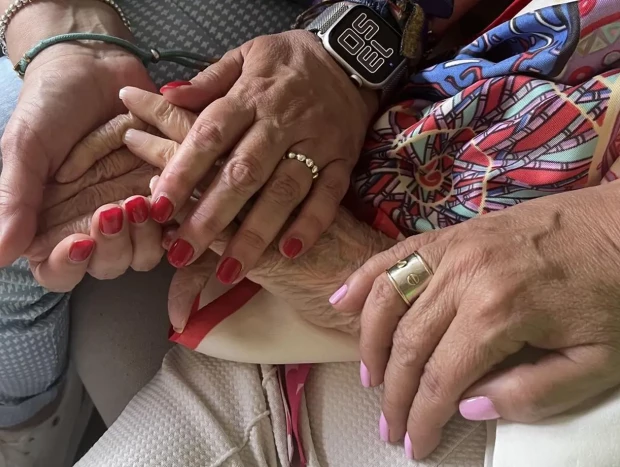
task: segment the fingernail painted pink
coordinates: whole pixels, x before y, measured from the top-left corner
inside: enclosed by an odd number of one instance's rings
[[[360,362],[360,378],[362,386],[366,388],[369,388],[371,383],[371,379],[370,374],[366,366],[363,362]]]
[[[404,445],[406,457],[410,460],[414,459],[413,451],[409,434],[407,433],[406,433],[404,441]]]
[[[379,426],[380,438],[383,442],[389,442],[389,427],[386,420],[384,415],[382,411],[381,413]]]
[[[344,283],[329,299],[330,304],[335,305],[341,301],[345,296],[348,290],[348,286]]]
[[[459,411],[464,418],[475,421],[494,420],[501,417],[495,408],[493,402],[487,397],[482,396],[480,397],[475,397],[463,400],[459,405]]]

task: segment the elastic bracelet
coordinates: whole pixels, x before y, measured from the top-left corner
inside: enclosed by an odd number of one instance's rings
[[[153,47],[147,51],[142,49],[128,41],[117,37],[100,34],[82,33],[73,33],[55,36],[38,42],[33,48],[26,52],[21,60],[15,64],[14,70],[22,77],[24,76],[27,68],[31,61],[40,53],[47,48],[60,43],[76,41],[98,41],[118,46],[137,56],[143,63],[146,68],[151,63],[156,63],[160,61],[172,62],[193,69],[202,71],[211,64],[215,63],[217,59],[210,58],[191,52],[179,50],[159,50]]]

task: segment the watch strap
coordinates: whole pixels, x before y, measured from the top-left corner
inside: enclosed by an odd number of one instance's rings
[[[324,34],[351,8],[356,5],[340,3],[325,8],[305,29],[318,34]],[[390,78],[385,87],[379,90],[380,98],[380,104],[385,104],[394,93],[406,74],[407,70],[406,62],[405,60],[401,66]]]
[[[320,34],[324,34],[332,26],[337,22],[339,18],[343,16],[351,7],[349,4],[342,3],[338,3],[324,9],[306,28],[308,30]]]

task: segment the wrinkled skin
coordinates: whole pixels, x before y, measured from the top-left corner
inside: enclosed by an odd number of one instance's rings
[[[4,167],[0,179],[0,267],[10,264],[24,252],[42,226],[37,226],[37,217],[47,194],[43,191],[73,147],[89,133],[123,111],[123,104],[118,98],[118,92],[123,86],[132,85],[148,89],[155,88],[145,68],[137,58],[112,46],[96,46],[88,47],[78,44],[59,44],[44,51],[33,60],[26,73],[17,106],[8,123],[0,143]]]
[[[347,281],[348,293],[336,306],[338,310],[353,312],[363,306],[360,343],[361,357],[369,375],[366,386],[384,385],[382,408],[392,441],[398,441],[408,433],[415,459],[423,458],[435,449],[440,440],[442,428],[460,407],[461,414],[475,420],[500,418],[527,423],[561,413],[620,384],[620,223],[616,215],[620,201],[620,182],[540,198],[442,230],[411,237],[371,259]],[[405,304],[387,278],[384,270],[417,250],[435,273],[427,288],[410,308]],[[524,363],[499,372],[496,367],[527,346],[541,350],[544,356],[533,363]]]
[[[55,182],[48,184],[45,188],[42,211],[38,220],[38,235],[26,253],[37,281],[50,290],[67,292],[77,285],[86,272],[99,279],[111,279],[119,276],[129,267],[138,271],[148,271],[160,262],[163,252],[160,246],[162,227],[149,219],[138,224],[131,222],[128,213],[124,212],[123,229],[118,235],[104,236],[99,228],[99,213],[118,205],[127,212],[126,201],[150,194],[149,182],[153,176],[159,173],[158,169],[140,160],[123,147],[121,134],[127,126],[150,130],[147,125],[131,116],[121,115],[113,120],[114,131],[109,131],[110,125],[104,125],[100,130],[97,138],[87,138],[75,147],[68,159],[87,154],[96,162],[74,181],[66,184]],[[75,241],[93,240],[97,246],[88,261],[75,262],[69,259],[71,247]],[[148,206],[148,198],[143,201]]]
[[[253,197],[257,198],[222,257],[237,260],[241,267],[235,278],[239,279],[249,271],[269,244],[277,237],[295,209],[301,207],[279,239],[282,253],[294,257],[304,254],[327,228],[336,216],[340,202],[347,191],[351,173],[358,159],[367,128],[378,106],[378,93],[356,87],[349,77],[327,52],[315,35],[307,31],[296,30],[258,37],[225,54],[222,59],[192,79],[191,84],[163,90],[165,98],[174,104],[200,114],[164,171],[153,195],[155,207],[162,196],[169,199],[176,212],[183,206],[196,186],[220,158],[227,157],[222,169],[181,226],[178,236],[194,250],[192,257],[175,260],[174,246],[169,256],[172,264],[180,268],[195,260]],[[320,176],[314,181],[310,170],[298,162],[280,160],[290,151],[305,154],[321,168]],[[129,110],[140,115],[137,101],[123,90],[122,99]],[[285,245],[290,238],[299,242],[300,247],[290,251]],[[262,222],[267,215],[270,223]]]
[[[158,96],[151,101],[145,100],[144,105],[162,105],[170,107],[170,112],[151,112],[154,129],[131,115],[120,116],[91,134],[69,157],[59,173],[69,171],[83,174],[75,183],[50,185],[48,208],[42,215],[42,221],[52,229],[39,237],[31,249],[31,253],[40,260],[59,241],[70,232],[87,232],[92,210],[102,203],[126,197],[130,193],[147,194],[149,180],[165,166],[178,143],[151,134],[157,131],[181,141],[196,115],[176,108]],[[282,256],[275,245],[270,245],[248,277],[288,303],[310,321],[318,325],[342,330],[354,334],[359,330],[359,316],[335,312],[327,300],[338,285],[368,258],[392,245],[393,241],[352,217],[345,209],[340,208],[336,221],[320,238],[315,247],[302,257],[292,260]],[[185,326],[192,303],[213,273],[219,256],[208,251],[200,260],[176,273],[169,293],[169,311],[173,327],[181,329]],[[143,162],[126,149],[119,149],[124,134],[128,128],[148,130],[149,142],[139,147],[131,146],[131,150],[151,163]],[[218,254],[222,253],[235,228],[231,226],[214,242],[212,249]],[[163,244],[168,246],[176,236],[176,227],[169,229]],[[189,204],[179,212],[176,220],[180,222],[193,206]],[[92,194],[87,197],[74,195],[87,189]],[[168,115],[166,122],[156,121],[158,115]],[[160,244],[151,244],[152,249],[160,248]],[[53,211],[55,222],[51,221]]]

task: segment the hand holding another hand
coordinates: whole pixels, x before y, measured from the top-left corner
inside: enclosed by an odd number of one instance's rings
[[[218,267],[218,277],[225,283],[237,282],[252,269],[268,246],[278,235],[295,209],[301,205],[300,212],[281,235],[280,251],[291,259],[308,251],[335,218],[339,204],[348,189],[351,171],[357,161],[368,125],[377,107],[376,93],[358,89],[328,54],[314,35],[306,31],[291,32],[257,38],[226,54],[222,59],[185,85],[162,88],[165,98],[176,105],[200,114],[167,165],[155,190],[153,217],[161,222],[171,219],[183,206],[197,185],[220,159],[224,165],[181,226],[178,240],[169,253],[170,263],[180,268],[197,259],[229,224],[253,196],[258,195],[255,203],[224,253]],[[296,160],[281,160],[290,151],[310,157],[320,169],[320,176],[313,182],[311,169]],[[148,121],[148,116],[140,112],[140,97],[129,89],[123,92],[123,101],[131,112]]]
[[[339,329],[351,333],[358,333],[359,315],[334,312],[328,301],[336,286],[372,255],[384,250],[392,245],[393,241],[354,218],[344,209],[340,208],[334,223],[307,254],[294,260],[282,256],[275,245],[270,245],[257,261],[256,267],[247,273],[249,278],[280,298],[286,301],[310,321],[321,326]],[[143,131],[135,123],[125,135],[124,139],[130,151],[154,166],[164,169],[194,123],[196,116],[190,112],[172,105],[159,95],[131,88],[135,113],[141,116],[164,137]],[[193,301],[213,274],[217,258],[213,253],[207,252],[193,264],[178,270],[171,286],[169,297],[169,311],[172,324],[176,329],[184,329]],[[83,153],[73,152],[60,172],[81,173],[92,164],[98,164],[100,151],[88,151]],[[211,246],[217,255],[222,255],[234,235],[236,227],[232,225],[218,236]],[[194,198],[178,211],[175,221],[181,222],[191,212],[198,199]],[[216,170],[211,170],[206,177],[198,183],[203,191],[217,176]],[[168,230],[167,249],[177,239],[178,231],[177,227]],[[115,138],[119,138],[129,126],[115,123]],[[97,139],[109,133],[108,128],[103,127],[92,135],[88,138]],[[114,148],[120,144],[116,143],[106,148]],[[153,186],[157,186],[161,181],[157,180]]]
[[[123,107],[118,98],[118,90],[126,85],[136,85],[148,90],[154,87],[143,65],[133,56],[113,48],[93,49],[77,44],[61,44],[48,49],[34,60],[27,71],[17,107],[11,117],[1,141],[3,167],[0,179],[0,267],[11,263],[24,252],[33,239],[38,229],[37,220],[44,198],[44,186],[50,181],[73,147],[90,132],[123,111]]]
[[[149,183],[153,176],[160,173],[158,169],[145,163],[123,148],[122,136],[127,128],[149,129],[147,125],[130,115],[120,115],[90,135],[76,146],[59,172],[59,177],[69,169],[71,174],[81,174],[75,181],[64,184],[53,182],[46,187],[43,210],[39,218],[39,234],[26,253],[36,279],[44,286],[53,291],[68,291],[75,287],[87,272],[97,279],[114,279],[130,268],[139,271],[150,270],[159,263],[163,254],[162,243],[162,227],[149,218],[150,200],[144,196],[149,194]]]
[[[398,442],[404,438],[409,457],[424,458],[438,446],[443,427],[459,408],[462,415],[473,420],[503,419],[529,423],[564,411],[620,383],[620,227],[616,214],[620,193],[617,181],[606,185],[542,198],[440,230],[411,237],[371,259],[346,281],[347,292],[335,306],[339,311],[354,312],[363,307],[361,326],[362,383],[366,386],[384,385],[381,428],[386,441]],[[386,276],[385,270],[417,251],[434,272],[428,287],[409,308]],[[497,366],[525,347],[534,347],[546,353],[541,359],[498,371]]]

